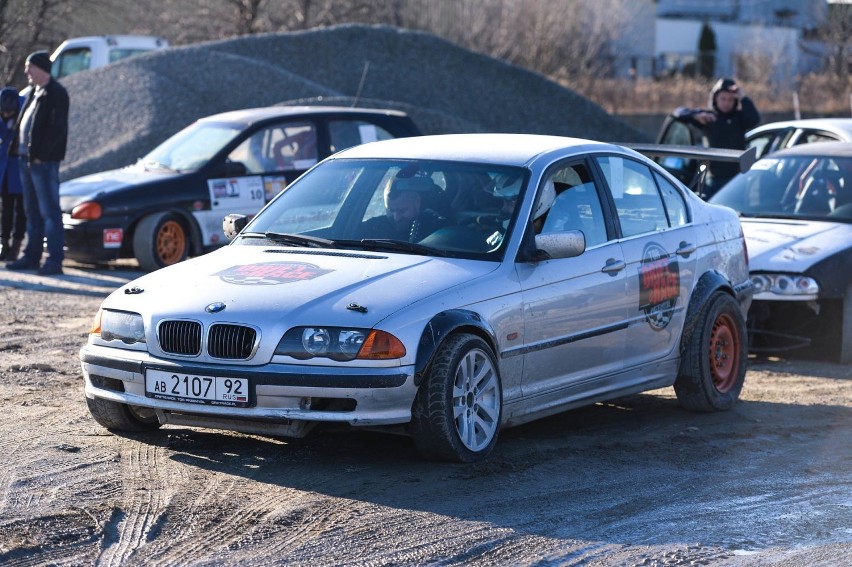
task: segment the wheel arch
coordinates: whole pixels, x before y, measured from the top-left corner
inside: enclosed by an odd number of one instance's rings
[[[482,338],[491,348],[495,357],[499,358],[496,334],[489,324],[476,312],[463,309],[454,309],[438,313],[427,323],[422,333],[418,346],[415,362],[415,385],[419,386],[423,380],[441,343],[454,333],[461,332],[468,332]]]
[[[684,325],[679,348],[682,355],[698,325],[702,310],[714,293],[721,291],[739,300],[733,286],[730,281],[718,272],[712,271],[705,273],[700,277],[693,290],[689,304],[687,308]]]
[[[132,222],[129,229],[129,234],[125,235],[124,240],[130,243],[129,251],[132,257],[133,251],[132,243],[139,225],[146,217],[157,214],[166,213],[177,215],[187,228],[190,239],[189,248],[189,256],[195,256],[203,254],[204,250],[202,239],[201,231],[197,221],[192,214],[183,209],[172,207],[163,207],[165,208],[150,209],[145,211],[137,216]]]

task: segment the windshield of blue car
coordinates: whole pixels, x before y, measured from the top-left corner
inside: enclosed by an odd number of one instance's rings
[[[140,164],[149,169],[163,169],[184,172],[196,170],[205,164],[217,153],[244,130],[244,126],[239,124],[204,122],[196,122],[171,137],[157,147],[140,160]]]
[[[285,235],[303,235],[330,241],[334,247],[492,260],[502,259],[506,238],[514,222],[517,204],[527,183],[527,169],[488,164],[421,160],[416,161],[382,159],[354,160],[338,159],[322,163],[285,190],[252,220],[242,233],[241,244],[253,244],[260,240],[280,243],[293,242]]]
[[[766,157],[755,163],[749,171],[736,177],[723,187],[709,202],[730,207],[740,212],[742,216],[822,219],[852,223],[852,158],[832,156],[798,156]]]

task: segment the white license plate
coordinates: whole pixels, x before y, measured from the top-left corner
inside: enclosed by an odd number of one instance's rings
[[[246,378],[231,378],[195,375],[151,369],[147,369],[145,376],[146,397],[174,401],[203,404],[245,407],[250,405],[249,382]]]

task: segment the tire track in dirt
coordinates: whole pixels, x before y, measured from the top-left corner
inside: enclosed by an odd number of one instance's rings
[[[172,471],[167,459],[162,459],[163,447],[125,438],[119,438],[123,445],[121,453],[121,500],[115,504],[114,511],[104,530],[103,550],[98,562],[105,566],[120,565],[127,563],[146,542],[149,531],[157,524],[159,516],[168,505],[173,493],[172,487],[164,480]]]

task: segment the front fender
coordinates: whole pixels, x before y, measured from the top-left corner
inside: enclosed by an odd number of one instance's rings
[[[419,342],[415,363],[415,386],[421,384],[439,346],[452,333],[463,330],[479,336],[485,340],[491,347],[494,353],[498,353],[497,346],[496,334],[489,324],[481,318],[479,314],[472,311],[460,309],[453,309],[436,314],[427,324],[424,329]]]

